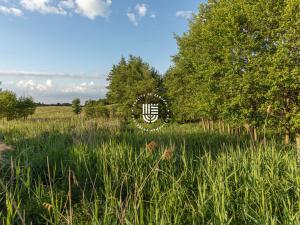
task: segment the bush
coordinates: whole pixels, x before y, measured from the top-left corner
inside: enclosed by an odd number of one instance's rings
[[[0,118],[5,118],[8,120],[10,120],[22,118],[26,119],[29,115],[31,115],[35,112],[36,106],[32,98],[30,97],[21,97],[17,100],[16,94],[10,91],[2,91],[4,92],[0,92]]]
[[[16,109],[16,113],[15,118],[21,118],[26,119],[29,115],[33,115],[35,111],[36,107],[36,105],[33,100],[32,97],[21,97],[17,100]]]
[[[81,113],[82,109],[80,104],[80,100],[81,99],[77,98],[73,100],[72,103],[73,112],[77,115],[79,115]]]
[[[91,100],[92,101],[87,101],[85,105],[84,112],[85,110],[85,115],[89,118],[96,118],[101,117],[108,118],[110,115],[109,111],[107,107],[108,106],[105,106],[103,102],[99,101],[95,101]]]

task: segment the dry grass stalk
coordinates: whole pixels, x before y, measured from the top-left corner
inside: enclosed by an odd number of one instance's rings
[[[152,141],[148,143],[146,147],[147,147],[148,152],[152,153],[158,146],[158,144],[154,141]]]
[[[269,115],[272,111],[272,105],[269,105],[267,108],[267,114]]]
[[[14,150],[13,149],[13,147],[5,144],[1,142],[0,143],[0,152],[5,152]]]
[[[47,209],[47,210],[50,214],[51,209],[52,211],[53,206],[50,204],[45,202],[45,203],[42,204],[43,208]]]
[[[163,160],[170,160],[172,158],[174,151],[173,149],[169,148],[165,150],[162,157]]]
[[[1,142],[0,143],[0,161],[4,159],[3,158],[1,154],[6,152],[14,150],[15,149],[11,146],[5,144]]]

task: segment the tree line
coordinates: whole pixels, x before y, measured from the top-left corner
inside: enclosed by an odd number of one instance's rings
[[[300,152],[300,7],[300,0],[209,0],[204,4],[200,4],[198,11],[190,21],[188,31],[181,36],[175,36],[178,46],[178,53],[172,57],[173,65],[166,73],[162,75],[140,57],[130,56],[126,60],[123,56],[119,63],[113,66],[108,77],[108,92],[105,100],[93,101],[87,101],[84,108],[86,115],[90,117],[104,116],[111,117],[130,118],[131,106],[137,97],[145,93],[152,93],[160,95],[167,100],[171,108],[173,119],[178,122],[200,122],[205,130],[209,130],[217,128],[222,132],[236,133],[245,132],[249,133],[253,141],[265,135],[266,130],[284,136],[284,141],[287,145],[292,138],[297,140]],[[81,110],[80,101],[73,101],[74,112],[79,114]]]
[[[189,23],[189,30],[181,36],[176,36],[179,51],[172,59],[174,64],[162,77],[155,69],[138,57],[130,56],[128,60],[122,57],[118,64],[114,65],[108,77],[109,81],[107,99],[110,105],[114,105],[119,114],[125,117],[130,113],[130,108],[135,98],[144,93],[151,92],[159,93],[168,100],[175,120],[179,122],[200,121],[205,129],[211,129],[217,125],[221,131],[236,132],[247,131],[255,142],[267,129],[284,135],[284,142],[288,144],[291,138],[296,138],[300,144],[300,4],[300,0],[210,0],[205,4],[200,4],[198,12]]]
[[[299,126],[300,122],[299,118],[300,108],[299,94],[300,90],[300,72],[299,68],[300,34],[299,24],[300,18],[300,1],[288,0],[264,1],[223,0],[219,1],[210,1],[206,4],[200,5],[199,12],[190,23],[189,31],[181,37],[177,37],[179,52],[174,58],[174,66],[167,73],[165,77],[166,88],[174,106],[175,114],[178,119],[191,119],[204,118],[208,120],[220,120],[238,128],[242,126],[249,130],[253,139],[257,138],[256,130],[267,125],[273,128],[277,128],[285,134],[285,143],[289,142],[291,135],[300,134]]]
[[[190,23],[189,31],[181,37],[177,37],[179,52],[174,58],[174,66],[169,70],[164,78],[167,91],[173,105],[175,114],[179,120],[186,119],[199,119],[224,121],[232,127],[238,128],[242,126],[249,131],[253,139],[257,140],[257,128],[261,131],[267,126],[285,134],[285,143],[288,144],[291,136],[300,137],[300,0],[275,0],[271,1],[263,0],[256,1],[248,0],[223,0],[217,1],[213,0],[199,6],[199,12]]]

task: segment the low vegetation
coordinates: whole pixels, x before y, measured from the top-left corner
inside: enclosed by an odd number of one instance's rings
[[[182,224],[300,224],[300,174],[296,164],[295,149],[290,146],[283,146],[273,141],[266,146],[252,145],[247,136],[237,136],[214,132],[204,132],[199,124],[170,125],[159,133],[143,133],[121,124],[116,120],[91,119],[75,116],[70,107],[43,107],[37,109],[37,113],[28,120],[0,122],[0,130],[6,143],[14,146],[14,150],[4,153],[1,163],[0,175],[0,209],[0,220],[2,224]]]
[[[23,97],[17,98],[15,93],[8,91],[1,91],[0,89],[0,119],[6,118],[8,120],[18,119],[22,118],[25,119],[29,116],[34,114],[36,107],[35,103],[31,97]]]

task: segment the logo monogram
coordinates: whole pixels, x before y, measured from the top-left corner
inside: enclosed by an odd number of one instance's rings
[[[131,109],[131,113],[132,119],[136,126],[140,129],[147,132],[157,131],[164,127],[168,123],[170,116],[170,112],[167,101],[157,94],[149,93],[145,93],[147,94],[140,95],[135,101]]]
[[[145,104],[141,105],[143,106],[143,120],[147,123],[153,123],[157,121],[158,117],[158,104]]]

